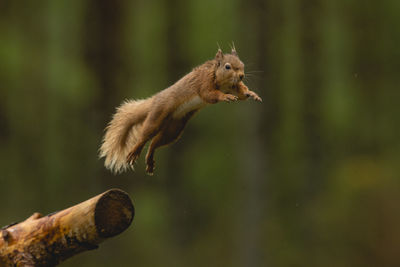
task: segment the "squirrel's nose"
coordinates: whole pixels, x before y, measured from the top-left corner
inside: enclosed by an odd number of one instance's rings
[[[240,80],[243,80],[244,76],[244,74],[240,74],[239,76]]]

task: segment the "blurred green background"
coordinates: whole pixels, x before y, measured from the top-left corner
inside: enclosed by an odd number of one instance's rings
[[[400,110],[399,105],[400,63],[400,1],[246,0],[225,1],[145,0],[123,1],[91,0],[47,1],[0,1],[0,225],[23,220],[36,211],[48,213],[68,207],[113,187],[125,189],[135,202],[136,216],[131,227],[122,234],[102,244],[98,250],[84,253],[66,261],[61,266],[375,266],[400,266],[400,179]],[[218,42],[227,53],[233,40],[248,72],[246,83],[264,99],[262,104],[251,101],[228,104],[223,103],[207,107],[192,119],[178,143],[159,150],[156,155],[157,168],[154,177],[145,176],[142,155],[135,172],[114,176],[104,168],[97,156],[104,129],[115,109],[124,99],[147,97],[170,85],[192,69],[215,55]]]

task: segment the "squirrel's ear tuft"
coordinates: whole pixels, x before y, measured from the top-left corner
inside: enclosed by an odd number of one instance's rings
[[[231,54],[237,57],[238,57],[237,51],[236,50],[234,46],[233,45],[231,52]]]
[[[216,60],[218,61],[222,61],[223,57],[224,57],[223,53],[221,49],[218,49],[218,51],[215,57]]]
[[[238,57],[238,54],[237,54],[235,46],[233,41],[232,40],[231,50],[231,54],[237,57]]]
[[[235,49],[233,48],[231,52],[231,54],[237,57],[238,57],[238,55]]]

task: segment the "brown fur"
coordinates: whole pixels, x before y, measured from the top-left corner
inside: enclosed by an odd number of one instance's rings
[[[100,157],[105,157],[105,167],[117,173],[125,170],[133,165],[139,156],[145,144],[151,140],[146,157],[147,173],[152,174],[154,170],[154,153],[156,148],[169,144],[179,139],[186,124],[193,115],[204,106],[224,101],[228,102],[246,99],[250,97],[257,101],[261,101],[260,97],[255,93],[249,90],[242,80],[244,76],[244,65],[240,60],[234,48],[231,54],[224,55],[220,49],[215,58],[197,67],[174,84],[166,89],[147,99],[127,101],[120,106],[108,126],[100,150]],[[226,64],[230,66],[228,70]]]

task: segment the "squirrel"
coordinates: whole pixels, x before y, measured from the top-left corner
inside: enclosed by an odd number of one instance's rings
[[[231,54],[224,54],[220,48],[214,58],[195,68],[171,86],[146,99],[136,100],[127,100],[118,107],[112,119],[108,125],[100,149],[100,158],[105,157],[105,166],[116,174],[132,168],[146,143],[151,140],[146,156],[146,171],[148,175],[153,175],[155,163],[154,158],[155,148],[173,143],[179,139],[189,119],[203,107],[220,102],[231,102],[251,98],[262,103],[261,98],[254,92],[249,90],[243,82],[244,74],[244,66],[233,46]]]

